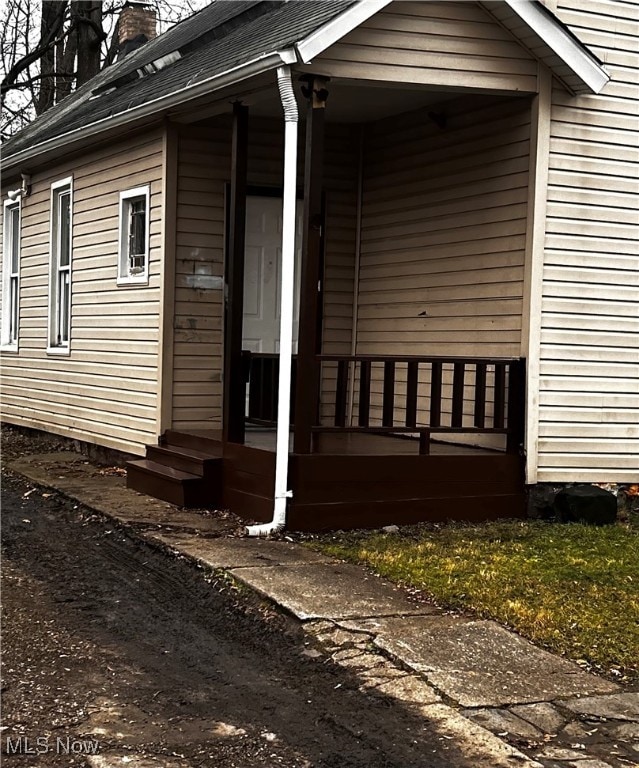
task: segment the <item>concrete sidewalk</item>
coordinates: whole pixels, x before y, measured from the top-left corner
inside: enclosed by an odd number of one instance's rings
[[[318,651],[358,676],[362,688],[373,694],[393,697],[417,709],[443,739],[452,739],[479,767],[516,766],[558,768],[626,768],[639,765],[639,694],[586,672],[576,665],[538,648],[495,623],[447,613],[360,568],[325,557],[292,542],[248,539],[234,535],[234,523],[224,518],[183,510],[128,490],[120,473],[91,464],[82,455],[66,453],[31,455],[8,465],[38,485],[52,488],[119,523],[148,544],[194,560],[207,571],[222,572],[298,619]]]

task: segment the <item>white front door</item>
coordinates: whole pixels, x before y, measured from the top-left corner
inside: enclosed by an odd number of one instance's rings
[[[282,235],[282,199],[277,197],[248,196],[247,201],[245,255],[243,336],[242,348],[254,352],[275,353],[279,350],[281,245]],[[293,354],[297,352],[299,316],[300,272],[299,267],[301,248],[301,206],[298,202],[296,228],[296,255],[293,340]]]

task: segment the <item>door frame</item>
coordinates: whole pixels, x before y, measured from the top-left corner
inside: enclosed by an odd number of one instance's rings
[[[228,181],[224,187],[224,309],[223,316],[224,320],[223,343],[223,370],[226,370],[233,352],[230,347],[227,333],[229,306],[230,298],[228,294],[228,290],[230,255],[228,251],[230,239],[230,199],[231,185]],[[318,295],[317,332],[318,354],[321,350],[323,331],[324,306],[325,266],[326,219],[326,195],[323,190],[322,199],[320,253],[320,272],[321,276]],[[254,196],[258,197],[283,198],[283,186],[252,185],[246,184],[246,197]],[[250,375],[250,354],[244,354],[240,347],[239,353],[242,361],[244,381],[248,382]],[[298,186],[296,195],[297,200],[303,200],[303,189]],[[226,388],[228,382],[224,380],[222,387]],[[304,299],[300,294],[300,305]]]

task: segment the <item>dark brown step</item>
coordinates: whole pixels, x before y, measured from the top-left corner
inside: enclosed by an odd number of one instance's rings
[[[215,505],[215,496],[219,491],[218,487],[196,475],[166,466],[147,459],[141,459],[127,462],[127,487],[155,498],[161,499],[177,506],[186,507],[197,507]]]
[[[166,430],[159,440],[160,446],[166,448],[171,447],[186,448],[190,450],[198,451],[213,456],[222,456],[222,448],[221,433],[215,430],[187,433],[174,430]]]
[[[149,445],[146,451],[146,458],[151,461],[204,478],[208,481],[215,482],[221,478],[222,457],[189,448],[174,445],[156,446]]]

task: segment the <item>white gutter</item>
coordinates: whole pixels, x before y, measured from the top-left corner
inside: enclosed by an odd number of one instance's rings
[[[281,530],[285,527],[287,499],[292,497],[292,491],[287,489],[288,481],[292,350],[293,344],[293,325],[296,211],[298,108],[292,84],[290,66],[281,66],[277,71],[278,83],[285,121],[282,250],[280,294],[281,298],[280,317],[279,377],[276,444],[275,492],[273,518],[269,523],[246,527],[248,536],[266,536]]]
[[[296,54],[291,49],[263,55],[244,64],[237,66],[192,85],[182,88],[178,91],[150,100],[139,106],[116,115],[103,118],[93,123],[70,131],[43,142],[37,143],[3,160],[3,171],[6,171],[44,153],[58,149],[68,151],[70,143],[89,138],[103,130],[124,126],[129,123],[184,104],[187,99],[194,99],[233,84],[273,69],[283,63],[290,64],[297,60]]]

